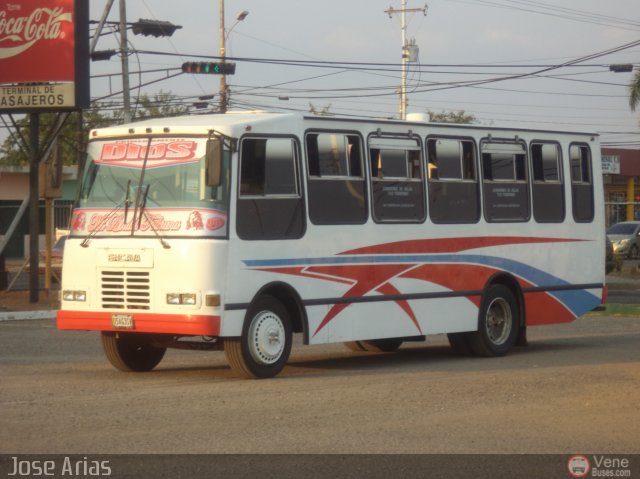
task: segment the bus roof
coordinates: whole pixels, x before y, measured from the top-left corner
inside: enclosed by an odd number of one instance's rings
[[[223,114],[189,115],[148,119],[126,124],[92,130],[90,134],[91,139],[151,134],[208,135],[212,129],[218,130],[227,130],[229,135],[233,129],[240,128],[246,132],[247,124],[254,125],[263,124],[302,123],[354,123],[374,125],[413,125],[438,129],[456,128],[472,130],[482,130],[488,132],[520,132],[557,133],[598,137],[598,133],[582,131],[542,130],[544,129],[491,126],[472,124],[437,123],[423,121],[404,120],[392,119],[368,119],[345,116],[319,116],[302,113],[257,111],[231,111]]]

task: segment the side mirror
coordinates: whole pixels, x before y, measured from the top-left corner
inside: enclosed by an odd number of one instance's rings
[[[207,186],[215,187],[221,185],[223,148],[223,141],[219,138],[213,138],[208,140],[207,139],[205,160],[206,166],[206,182]]]

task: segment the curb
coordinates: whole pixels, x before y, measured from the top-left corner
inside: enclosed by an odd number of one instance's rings
[[[52,320],[56,318],[57,310],[42,310],[38,311],[18,311],[0,312],[0,322],[7,321],[39,320],[49,319]]]
[[[606,303],[600,307],[595,309],[586,315],[609,316],[640,316],[640,304]]]

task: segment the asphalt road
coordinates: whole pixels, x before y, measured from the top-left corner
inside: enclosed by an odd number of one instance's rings
[[[353,353],[339,344],[317,347],[294,346],[290,363],[279,377],[265,381],[235,379],[221,352],[170,351],[156,370],[149,373],[122,373],[111,368],[103,357],[96,332],[58,332],[50,320],[0,322],[0,454],[237,453],[457,453],[572,454],[585,451],[610,454],[640,454],[640,318],[588,316],[570,324],[530,328],[530,347],[516,349],[506,357],[488,359],[460,357],[450,351],[443,336],[403,346],[396,354]]]

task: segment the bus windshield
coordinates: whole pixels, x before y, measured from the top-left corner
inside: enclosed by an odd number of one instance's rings
[[[213,233],[217,236],[227,228],[220,228],[223,221],[226,227],[226,214],[228,210],[229,172],[229,153],[225,152],[223,159],[223,170],[219,186],[208,186],[206,179],[206,139],[148,138],[129,140],[93,141],[88,148],[88,155],[76,210],[89,212],[100,211],[88,227],[90,233],[100,228],[105,232],[127,231],[125,225],[137,214],[144,215],[136,209],[143,208],[148,212],[143,219],[164,234],[175,232],[181,234]],[[99,222],[105,210],[119,221],[111,219],[102,227]],[[139,227],[129,224],[130,233],[143,228],[141,220]],[[107,226],[121,221],[120,227],[109,230]]]

